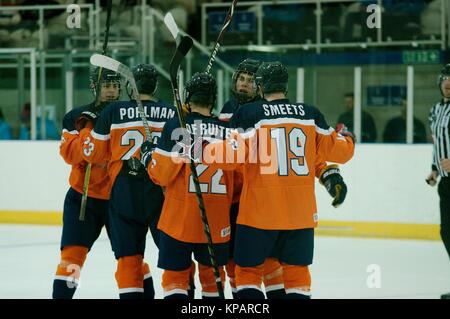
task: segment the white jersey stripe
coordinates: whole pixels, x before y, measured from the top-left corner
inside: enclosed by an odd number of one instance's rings
[[[188,295],[188,294],[187,290],[181,289],[171,289],[173,290],[165,291],[164,292],[164,297],[165,297],[175,294],[181,294]]]
[[[92,137],[98,140],[106,141],[110,139],[110,134],[104,135],[96,133],[93,129],[91,132]]]
[[[169,152],[159,148],[155,148],[154,152],[157,153],[158,153],[164,156],[169,157],[180,157],[178,152]]]
[[[140,293],[144,293],[144,289],[142,288],[136,287],[133,287],[129,288],[125,288],[119,289],[119,294],[128,293],[132,293],[136,292]]]
[[[78,279],[73,276],[67,276],[55,275],[54,279],[56,280],[60,280],[69,282],[77,284],[79,283],[79,279]]]
[[[142,120],[138,121],[128,122],[116,124],[111,124],[111,130],[117,129],[121,129],[135,127],[143,127],[143,123]],[[149,127],[158,128],[163,128],[165,124],[165,122],[159,122],[151,121],[147,121]]]
[[[240,291],[244,289],[255,289],[262,292],[262,291],[261,287],[259,287],[255,285],[240,285],[242,286],[237,286],[237,291]]]
[[[265,287],[265,291],[268,292],[276,290],[284,289],[284,284],[280,284],[276,285],[270,285]]]
[[[220,113],[219,115],[219,119],[221,120],[226,119],[230,119],[233,115],[233,113]]]

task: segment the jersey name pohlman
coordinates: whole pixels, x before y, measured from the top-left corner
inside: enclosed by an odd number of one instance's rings
[[[175,116],[175,111],[167,108],[155,107],[151,106],[150,109],[150,115],[148,112],[148,107],[144,105],[144,112],[146,117],[149,118],[169,119]],[[139,119],[140,117],[140,113],[138,108],[137,106],[135,107],[120,108],[119,112],[120,116],[120,120],[122,120],[126,118],[129,119]]]

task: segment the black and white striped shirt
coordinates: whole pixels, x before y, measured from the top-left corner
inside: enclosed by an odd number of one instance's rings
[[[442,178],[443,176],[448,177],[450,174],[443,170],[440,165],[440,160],[446,158],[450,158],[450,102],[446,102],[442,101],[433,106],[430,112],[429,117],[429,121],[434,143],[433,148],[433,154],[432,169],[437,171]]]

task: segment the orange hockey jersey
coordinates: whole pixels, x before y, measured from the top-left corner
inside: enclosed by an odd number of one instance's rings
[[[82,112],[88,109],[90,105],[86,105],[72,110],[65,115],[63,119],[63,127],[60,148],[60,154],[66,162],[72,166],[69,181],[70,186],[78,192],[83,194],[83,187],[86,168],[87,164],[82,155],[82,137],[75,127],[75,122]],[[104,160],[92,165],[89,183],[88,196],[93,198],[102,199],[109,199],[112,184],[107,171],[107,160]]]
[[[316,164],[318,160],[345,163],[353,157],[354,145],[350,138],[339,135],[328,126],[323,116],[317,108],[303,104],[292,104],[286,98],[269,102],[264,100],[252,103],[240,108],[233,117],[230,127],[241,128],[245,131],[234,135],[223,143],[212,143],[205,148],[203,159],[214,167],[233,170],[239,168],[243,170],[244,182],[240,202],[240,207],[237,223],[261,229],[284,230],[316,227],[318,218],[315,195],[315,186]]]
[[[194,158],[193,148],[199,145],[195,143],[193,147],[189,147],[192,136],[201,144],[201,138],[217,138],[223,140],[229,130],[226,124],[214,118],[201,115],[197,113],[187,114],[186,120],[190,134],[180,134],[181,130],[177,119],[173,119],[167,122],[160,140],[152,156],[152,161],[148,168],[148,172],[151,178],[155,183],[165,187],[165,199],[159,222],[157,227],[170,236],[180,241],[194,243],[206,243],[207,241],[204,231],[199,208],[195,192],[195,188],[188,162],[189,158]],[[223,243],[230,240],[230,223],[229,210],[232,202],[234,177],[232,172],[225,172],[220,169],[214,169],[200,163],[196,165],[211,235],[214,243]]]
[[[220,113],[219,118],[222,121],[229,122],[240,107],[245,107],[246,104],[249,104],[253,102],[242,104],[240,104],[233,98],[231,99],[225,103]],[[327,165],[327,163],[322,159],[321,159],[319,155],[316,159],[316,163],[315,167],[316,177],[319,178],[322,171]]]
[[[95,125],[94,130],[82,130],[83,144],[83,158],[92,163],[101,163],[109,160],[108,171],[113,184],[122,167],[123,161],[135,156],[139,157],[139,153],[140,147],[145,139],[145,132],[142,121],[140,117],[136,101],[120,101],[109,104],[102,112]],[[175,116],[176,109],[171,105],[161,101],[157,102],[153,101],[142,101],[147,119],[150,128],[153,141],[156,142],[161,135],[162,128],[167,120]]]

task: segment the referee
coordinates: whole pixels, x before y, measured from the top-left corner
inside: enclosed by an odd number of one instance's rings
[[[438,85],[443,99],[431,109],[429,117],[430,124],[433,140],[433,160],[431,173],[426,180],[429,185],[434,186],[437,182],[438,176],[440,176],[440,181],[438,187],[438,192],[440,200],[441,227],[440,232],[442,240],[450,257],[450,62],[442,69],[438,78]],[[441,299],[450,299],[450,293],[441,295]]]

